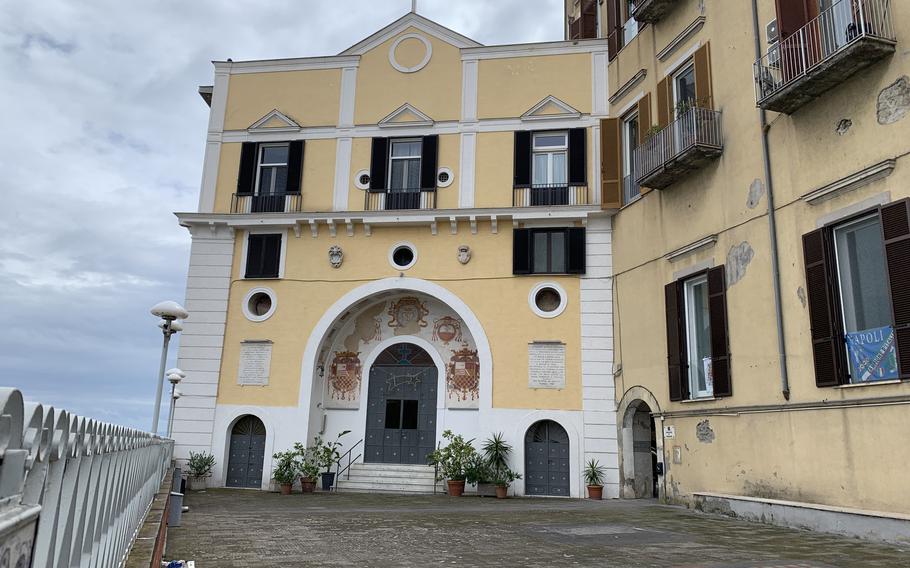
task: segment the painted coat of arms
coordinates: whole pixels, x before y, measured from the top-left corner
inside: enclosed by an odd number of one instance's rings
[[[362,377],[362,368],[359,353],[347,351],[336,352],[330,370],[329,383],[329,394],[331,399],[339,401],[354,402],[359,398],[360,388]]]
[[[442,317],[442,318],[435,320],[432,338],[435,341],[441,341],[447,345],[452,341],[462,341],[462,335],[461,322],[453,317],[447,316]]]
[[[479,399],[479,360],[477,350],[464,348],[454,352],[447,366],[446,380],[448,401],[450,407],[472,408],[477,407]]]
[[[424,328],[428,325],[425,319],[430,312],[425,303],[420,301],[417,297],[401,297],[397,302],[392,302],[388,310],[388,315],[390,316],[389,327],[394,328]]]

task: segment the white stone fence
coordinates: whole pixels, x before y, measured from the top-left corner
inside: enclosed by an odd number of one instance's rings
[[[34,403],[24,403],[22,395],[17,389],[0,388],[0,566],[19,567],[110,567],[121,566],[163,478],[170,470],[173,442],[145,432],[77,416],[61,409]]]

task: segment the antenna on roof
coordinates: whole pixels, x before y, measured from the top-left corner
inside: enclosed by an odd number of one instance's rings
[[[412,0],[411,5],[412,3],[411,12],[416,14],[417,10],[417,0]]]

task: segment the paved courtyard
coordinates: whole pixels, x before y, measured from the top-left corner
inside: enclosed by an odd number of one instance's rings
[[[649,502],[619,501],[596,502],[564,499],[497,499],[470,497],[325,494],[282,496],[278,494],[238,490],[213,490],[188,494],[184,503],[190,507],[181,527],[169,529],[167,558],[195,560],[197,568],[328,566],[544,566],[765,568],[878,567],[910,566],[910,549],[815,533],[788,530],[702,514]]]

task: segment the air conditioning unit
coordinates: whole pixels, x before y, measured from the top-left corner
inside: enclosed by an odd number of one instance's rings
[[[781,59],[780,54],[779,33],[777,21],[776,19],[768,23],[766,27],[766,37],[768,45],[768,54],[767,58],[768,66],[775,68],[779,68]]]
[[[776,18],[767,24],[766,29],[766,34],[767,42],[770,46],[770,44],[777,43],[779,39],[779,35],[778,24]]]

